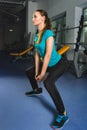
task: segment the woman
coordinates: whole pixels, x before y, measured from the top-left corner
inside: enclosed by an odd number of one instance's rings
[[[57,116],[56,120],[53,122],[52,127],[52,128],[56,129],[57,128],[61,128],[68,119],[64,105],[59,93],[55,85],[55,81],[66,71],[67,65],[67,61],[62,59],[61,55],[58,54],[55,48],[54,39],[54,35],[51,29],[51,23],[48,17],[48,15],[46,11],[42,10],[36,10],[33,15],[32,21],[34,26],[37,26],[37,32],[34,40],[35,44],[36,51],[35,56],[35,66],[31,66],[33,67],[29,68],[26,70],[26,74],[31,84],[33,91],[29,92],[26,92],[26,95],[30,96],[33,95],[37,95],[41,93],[42,93],[42,88],[38,88],[37,81],[43,81],[45,87],[52,99],[56,107],[59,114]]]

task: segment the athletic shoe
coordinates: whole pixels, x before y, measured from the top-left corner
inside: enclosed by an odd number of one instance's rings
[[[42,93],[42,88],[38,88],[32,91],[24,93],[28,96],[38,95]]]
[[[65,123],[69,120],[67,113],[66,115],[58,115],[55,121],[51,126],[54,130],[58,129],[58,130],[63,127]]]

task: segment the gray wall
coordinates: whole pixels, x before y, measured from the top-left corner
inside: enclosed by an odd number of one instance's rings
[[[50,1],[46,0],[37,0],[38,4],[38,9],[41,9],[48,10],[48,2]],[[52,5],[51,4],[51,6],[52,6]]]
[[[79,21],[82,13],[82,8],[87,7],[87,0],[48,0],[48,5],[47,10],[50,17],[50,18],[62,13],[66,11],[66,25],[67,27],[71,27],[78,26],[79,25]],[[77,37],[76,35],[78,30],[75,31],[74,29],[73,31],[66,34],[66,42],[71,42],[69,43],[76,42],[76,37]]]

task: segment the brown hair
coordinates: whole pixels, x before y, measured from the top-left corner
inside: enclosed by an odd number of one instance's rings
[[[41,9],[37,9],[39,10],[35,10],[41,14],[41,16],[45,16],[45,25],[46,25],[42,31],[40,35],[39,33],[38,43],[40,43],[42,37],[44,32],[46,29],[50,29],[51,30],[52,29],[52,25],[50,20],[46,11]],[[37,32],[38,32],[38,31],[37,30]]]

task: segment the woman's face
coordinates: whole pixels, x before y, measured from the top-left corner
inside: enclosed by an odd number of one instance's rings
[[[45,18],[43,15],[42,17],[39,11],[35,11],[33,15],[32,21],[33,23],[33,25],[38,26],[43,23],[41,22],[44,22]]]

